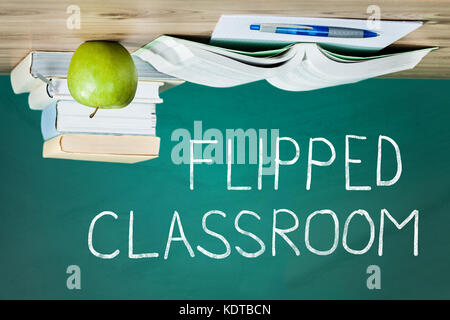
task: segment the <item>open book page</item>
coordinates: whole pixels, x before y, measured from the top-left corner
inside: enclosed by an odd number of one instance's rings
[[[180,39],[175,40],[179,42],[190,48],[197,48],[233,59],[244,63],[249,65],[265,67],[269,67],[278,65],[283,63],[291,59],[295,53],[293,50],[290,50],[290,46],[285,47],[281,49],[276,50],[264,51],[259,52],[259,55],[248,55],[248,52],[228,49]]]
[[[430,48],[384,56],[374,59],[361,60],[360,62],[356,63],[345,64],[337,62],[331,60],[320,52],[317,47],[313,49],[309,47],[306,54],[306,60],[311,62],[312,66],[326,77],[333,78],[337,80],[342,79],[369,78],[414,68],[421,60],[426,55],[434,48]]]
[[[276,62],[272,65],[268,63],[263,67],[254,65],[254,59],[262,59],[250,57],[250,63],[244,63],[243,55],[237,59],[237,54],[222,49],[220,53],[207,50],[197,44],[191,45],[190,41],[182,40],[169,37],[161,37],[152,42],[149,46],[134,53],[142,59],[150,63],[161,72],[195,83],[209,86],[220,87],[230,87],[273,77],[278,74],[286,72],[292,68],[292,64],[300,63],[304,53],[302,48],[298,48],[294,50],[289,49],[282,54],[288,57],[281,58],[275,57]],[[234,57],[226,57],[231,54]]]
[[[317,45],[302,45],[298,44],[294,46],[301,46],[305,47],[305,58],[301,65],[297,66],[288,73],[279,75],[268,79],[268,82],[281,89],[293,91],[300,91],[316,89],[330,86],[355,82],[382,75],[414,68],[421,60],[425,55],[435,48],[422,49],[414,51],[382,56],[377,58],[360,60],[353,63],[345,63],[332,59],[328,56],[323,54],[323,51]]]
[[[321,47],[321,51],[327,56],[328,56],[332,59],[338,61],[355,62],[359,62],[365,60],[377,59],[391,56],[400,54],[402,52],[395,53],[391,53],[378,55],[366,56],[354,56],[342,54],[330,51],[325,49]],[[411,50],[411,52],[413,51],[428,50],[434,50],[440,48],[438,47],[430,47],[430,48]]]
[[[326,76],[316,70],[312,64],[305,58],[301,63],[296,65],[288,72],[275,76],[275,77],[266,79],[269,83],[278,88],[289,91],[305,91],[318,89],[347,83],[356,82],[364,79],[365,78],[351,79],[341,79],[337,80]]]

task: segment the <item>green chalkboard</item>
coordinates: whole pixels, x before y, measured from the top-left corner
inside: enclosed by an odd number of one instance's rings
[[[263,82],[225,89],[203,87],[187,83],[163,93],[164,103],[157,106],[157,133],[161,138],[160,158],[135,165],[115,164],[46,159],[41,158],[40,112],[28,110],[26,95],[13,95],[8,76],[0,76],[1,107],[0,128],[1,147],[0,298],[129,299],[333,299],[450,298],[449,215],[450,145],[448,80],[412,80],[376,79],[349,85],[298,93],[281,91]],[[172,152],[179,142],[170,139],[176,129],[185,129],[193,135],[194,121],[201,121],[203,131],[213,128],[225,134],[226,129],[278,129],[280,137],[290,137],[298,143],[301,155],[294,165],[280,167],[278,190],[274,190],[274,175],[263,175],[262,190],[258,190],[258,164],[236,165],[232,167],[232,185],[253,187],[245,191],[227,190],[227,164],[195,164],[193,191],[189,187],[189,164],[174,164]],[[332,254],[323,256],[312,253],[305,245],[305,224],[310,213],[323,209],[333,210],[339,220],[339,237],[336,249]],[[366,253],[358,255],[347,252],[342,243],[344,224],[348,216],[357,209],[367,210],[374,222],[375,232],[374,242]],[[402,174],[394,185],[387,187],[376,186],[378,138],[382,134],[396,141],[401,152]],[[312,168],[311,189],[306,191],[309,138],[324,137],[335,147],[336,158],[330,166]],[[298,228],[288,235],[300,252],[299,257],[279,235],[276,239],[276,256],[272,256],[273,209],[290,209],[298,218]],[[333,243],[333,220],[326,216],[318,216],[310,221],[310,245],[324,251]],[[414,226],[413,220],[399,231],[390,220],[385,221],[383,256],[378,255],[381,209],[386,209],[400,223],[415,210],[419,210],[418,231],[418,256],[413,256]],[[369,226],[361,215],[353,219],[348,228],[347,246],[361,250],[370,239]],[[351,184],[371,187],[371,191],[350,191],[345,188],[345,135],[365,136],[366,140],[351,140],[350,156],[362,160],[361,164],[351,164]],[[178,212],[184,232],[196,257],[192,257],[181,241],[172,241],[167,260],[164,254],[174,210]],[[209,229],[224,236],[230,245],[231,253],[226,259],[213,259],[201,253],[197,247],[218,253],[225,253],[225,246],[220,239],[204,232],[201,219],[209,210],[220,210],[227,216],[209,215],[206,224]],[[235,247],[254,253],[260,248],[255,240],[237,231],[234,225],[235,218],[243,209],[258,213],[260,220],[249,214],[241,217],[239,226],[259,237],[267,248],[258,258],[244,258]],[[88,246],[88,231],[94,217],[104,211],[114,212],[118,217],[104,216],[96,222],[92,242],[98,252],[111,253],[116,249],[121,251],[114,259],[102,259],[93,255]],[[382,176],[387,180],[396,173],[395,148],[384,142]],[[133,249],[135,253],[158,252],[159,258],[130,259],[128,255],[130,210],[134,216]],[[81,273],[81,289],[67,289],[67,270],[69,265],[79,266]],[[381,289],[367,289],[367,268],[372,265],[380,266]],[[330,157],[330,150],[321,142],[314,145],[314,159],[325,161]],[[286,213],[278,215],[277,228],[293,227],[293,217]],[[292,158],[294,147],[284,140],[280,151],[282,160]],[[174,237],[179,235],[175,224]]]

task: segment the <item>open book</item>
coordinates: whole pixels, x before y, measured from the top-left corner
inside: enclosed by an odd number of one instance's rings
[[[354,82],[391,73],[414,68],[420,62],[422,58],[435,48],[430,48],[394,54],[369,57],[357,57],[341,55],[328,51],[313,43],[297,43],[280,49],[260,52],[246,52],[222,48],[167,36],[161,36],[132,54],[150,63],[159,71],[184,80],[199,84],[216,87],[230,87],[264,79],[273,85],[283,90],[296,91],[310,90]]]

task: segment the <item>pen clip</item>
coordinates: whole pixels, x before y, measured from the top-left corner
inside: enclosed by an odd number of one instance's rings
[[[292,28],[308,30],[313,30],[313,27],[309,26],[302,25],[290,24],[281,24],[277,25],[277,27]]]
[[[297,25],[296,28],[301,29],[309,30],[313,30],[313,27],[309,26]]]

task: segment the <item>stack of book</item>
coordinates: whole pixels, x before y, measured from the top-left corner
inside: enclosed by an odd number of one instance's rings
[[[73,52],[32,52],[11,71],[11,83],[15,94],[29,92],[28,102],[31,110],[42,110],[41,129],[44,140],[43,153],[43,158],[58,158],[79,160],[134,163],[158,157],[160,139],[156,135],[156,104],[162,103],[159,93],[166,89],[180,84],[184,81],[157,71],[148,63],[143,61],[138,57],[133,57],[138,73],[139,80],[135,97],[129,105],[120,109],[100,109],[93,118],[88,117],[94,109],[80,104],[73,99],[69,92],[66,77]]]

